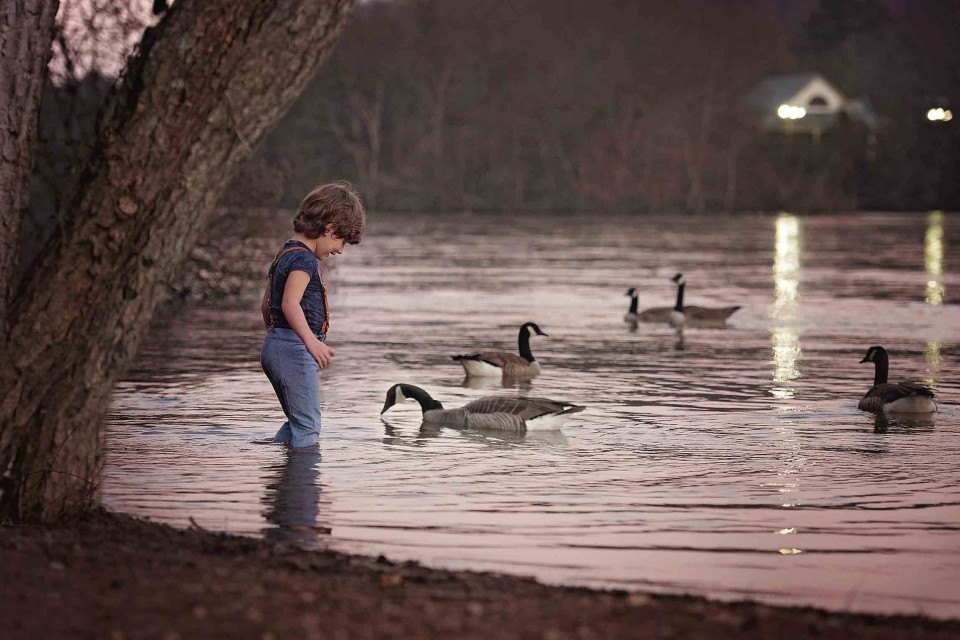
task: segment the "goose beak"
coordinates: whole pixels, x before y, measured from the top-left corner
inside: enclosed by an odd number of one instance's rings
[[[550,335],[545,332],[541,331],[539,335],[547,337],[550,337],[548,336]]]
[[[865,355],[864,358],[859,362],[862,363],[869,362],[868,358]]]
[[[392,405],[388,403],[390,402],[385,402],[385,403],[381,411],[380,415],[383,415]]]

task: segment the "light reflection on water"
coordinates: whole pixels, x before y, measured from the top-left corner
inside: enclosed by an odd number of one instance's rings
[[[799,364],[802,355],[799,330],[796,323],[799,300],[800,264],[801,247],[800,240],[800,220],[794,215],[782,213],[775,220],[775,252],[773,266],[775,300],[770,320],[775,325],[772,329],[773,361],[775,365],[774,381],[783,383],[799,378],[801,374]],[[794,397],[793,389],[786,384],[772,388],[771,392],[776,398],[787,399]]]
[[[940,279],[943,273],[943,260],[944,256],[943,237],[943,213],[938,211],[929,214],[927,231],[925,237],[925,266],[928,277],[927,286],[927,296],[926,301],[933,305],[938,305],[942,303],[945,292],[944,285]]]
[[[174,310],[159,317],[134,368],[116,391],[109,427],[103,499],[112,508],[185,526],[191,517],[201,526],[437,565],[533,574],[548,582],[674,591],[844,609],[960,616],[960,544],[958,364],[960,341],[956,266],[958,227],[951,217],[880,216],[611,218],[604,226],[587,217],[457,215],[442,219],[407,215],[373,220],[371,236],[338,260],[333,292],[335,365],[323,373],[324,421],[320,457],[250,442],[271,434],[281,422],[279,407],[257,364],[260,337],[255,289],[247,301]],[[518,393],[573,400],[589,407],[560,432],[512,436],[423,426],[413,405],[398,407],[379,419],[386,387],[399,380],[421,385],[450,407],[490,393]],[[858,361],[872,343],[891,350],[891,377],[936,379],[943,412],[927,420],[877,419],[855,409],[874,372]],[[466,381],[449,355],[487,346],[515,349],[518,325],[534,319],[551,335],[531,342],[545,373],[530,383],[501,386],[500,381]],[[641,308],[669,304],[675,293],[667,278],[684,271],[689,304],[742,305],[726,329],[686,329],[681,350],[669,326],[623,324],[626,287],[638,286]],[[931,227],[938,225],[941,299],[929,305]]]

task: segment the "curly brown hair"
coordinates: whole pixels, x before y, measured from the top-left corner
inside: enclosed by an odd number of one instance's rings
[[[333,231],[336,236],[345,240],[346,244],[358,244],[366,229],[365,209],[361,196],[354,186],[344,180],[316,187],[303,199],[293,222],[295,232],[302,233],[311,239],[321,236],[329,225],[333,227]]]

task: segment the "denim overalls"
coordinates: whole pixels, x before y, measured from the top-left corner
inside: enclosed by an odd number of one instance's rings
[[[328,314],[325,288],[319,274],[317,258],[305,244],[291,240],[283,246],[269,272],[270,286],[270,325],[261,350],[261,366],[274,388],[287,420],[275,435],[274,442],[288,444],[297,448],[311,446],[318,442],[321,420],[319,366],[300,339],[287,322],[281,308],[283,293],[289,274],[293,271],[304,271],[311,276],[300,303],[310,329],[319,340],[325,341],[328,324]]]

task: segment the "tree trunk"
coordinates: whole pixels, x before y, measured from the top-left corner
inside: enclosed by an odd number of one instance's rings
[[[7,330],[7,305],[10,295],[7,287],[16,264],[20,222],[30,194],[29,181],[32,164],[32,149],[36,137],[40,103],[46,79],[59,0],[3,0],[0,4],[0,355],[3,351]]]
[[[137,54],[104,108],[97,148],[83,175],[60,238],[45,251],[27,278],[10,324],[11,372],[0,380],[0,467],[8,481],[1,501],[7,513],[25,519],[48,521],[85,507],[96,500],[101,462],[102,423],[112,385],[134,354],[164,285],[184,258],[238,163],[248,157],[267,129],[284,113],[331,51],[344,27],[354,0],[182,0],[173,5],[160,25],[146,31]]]

